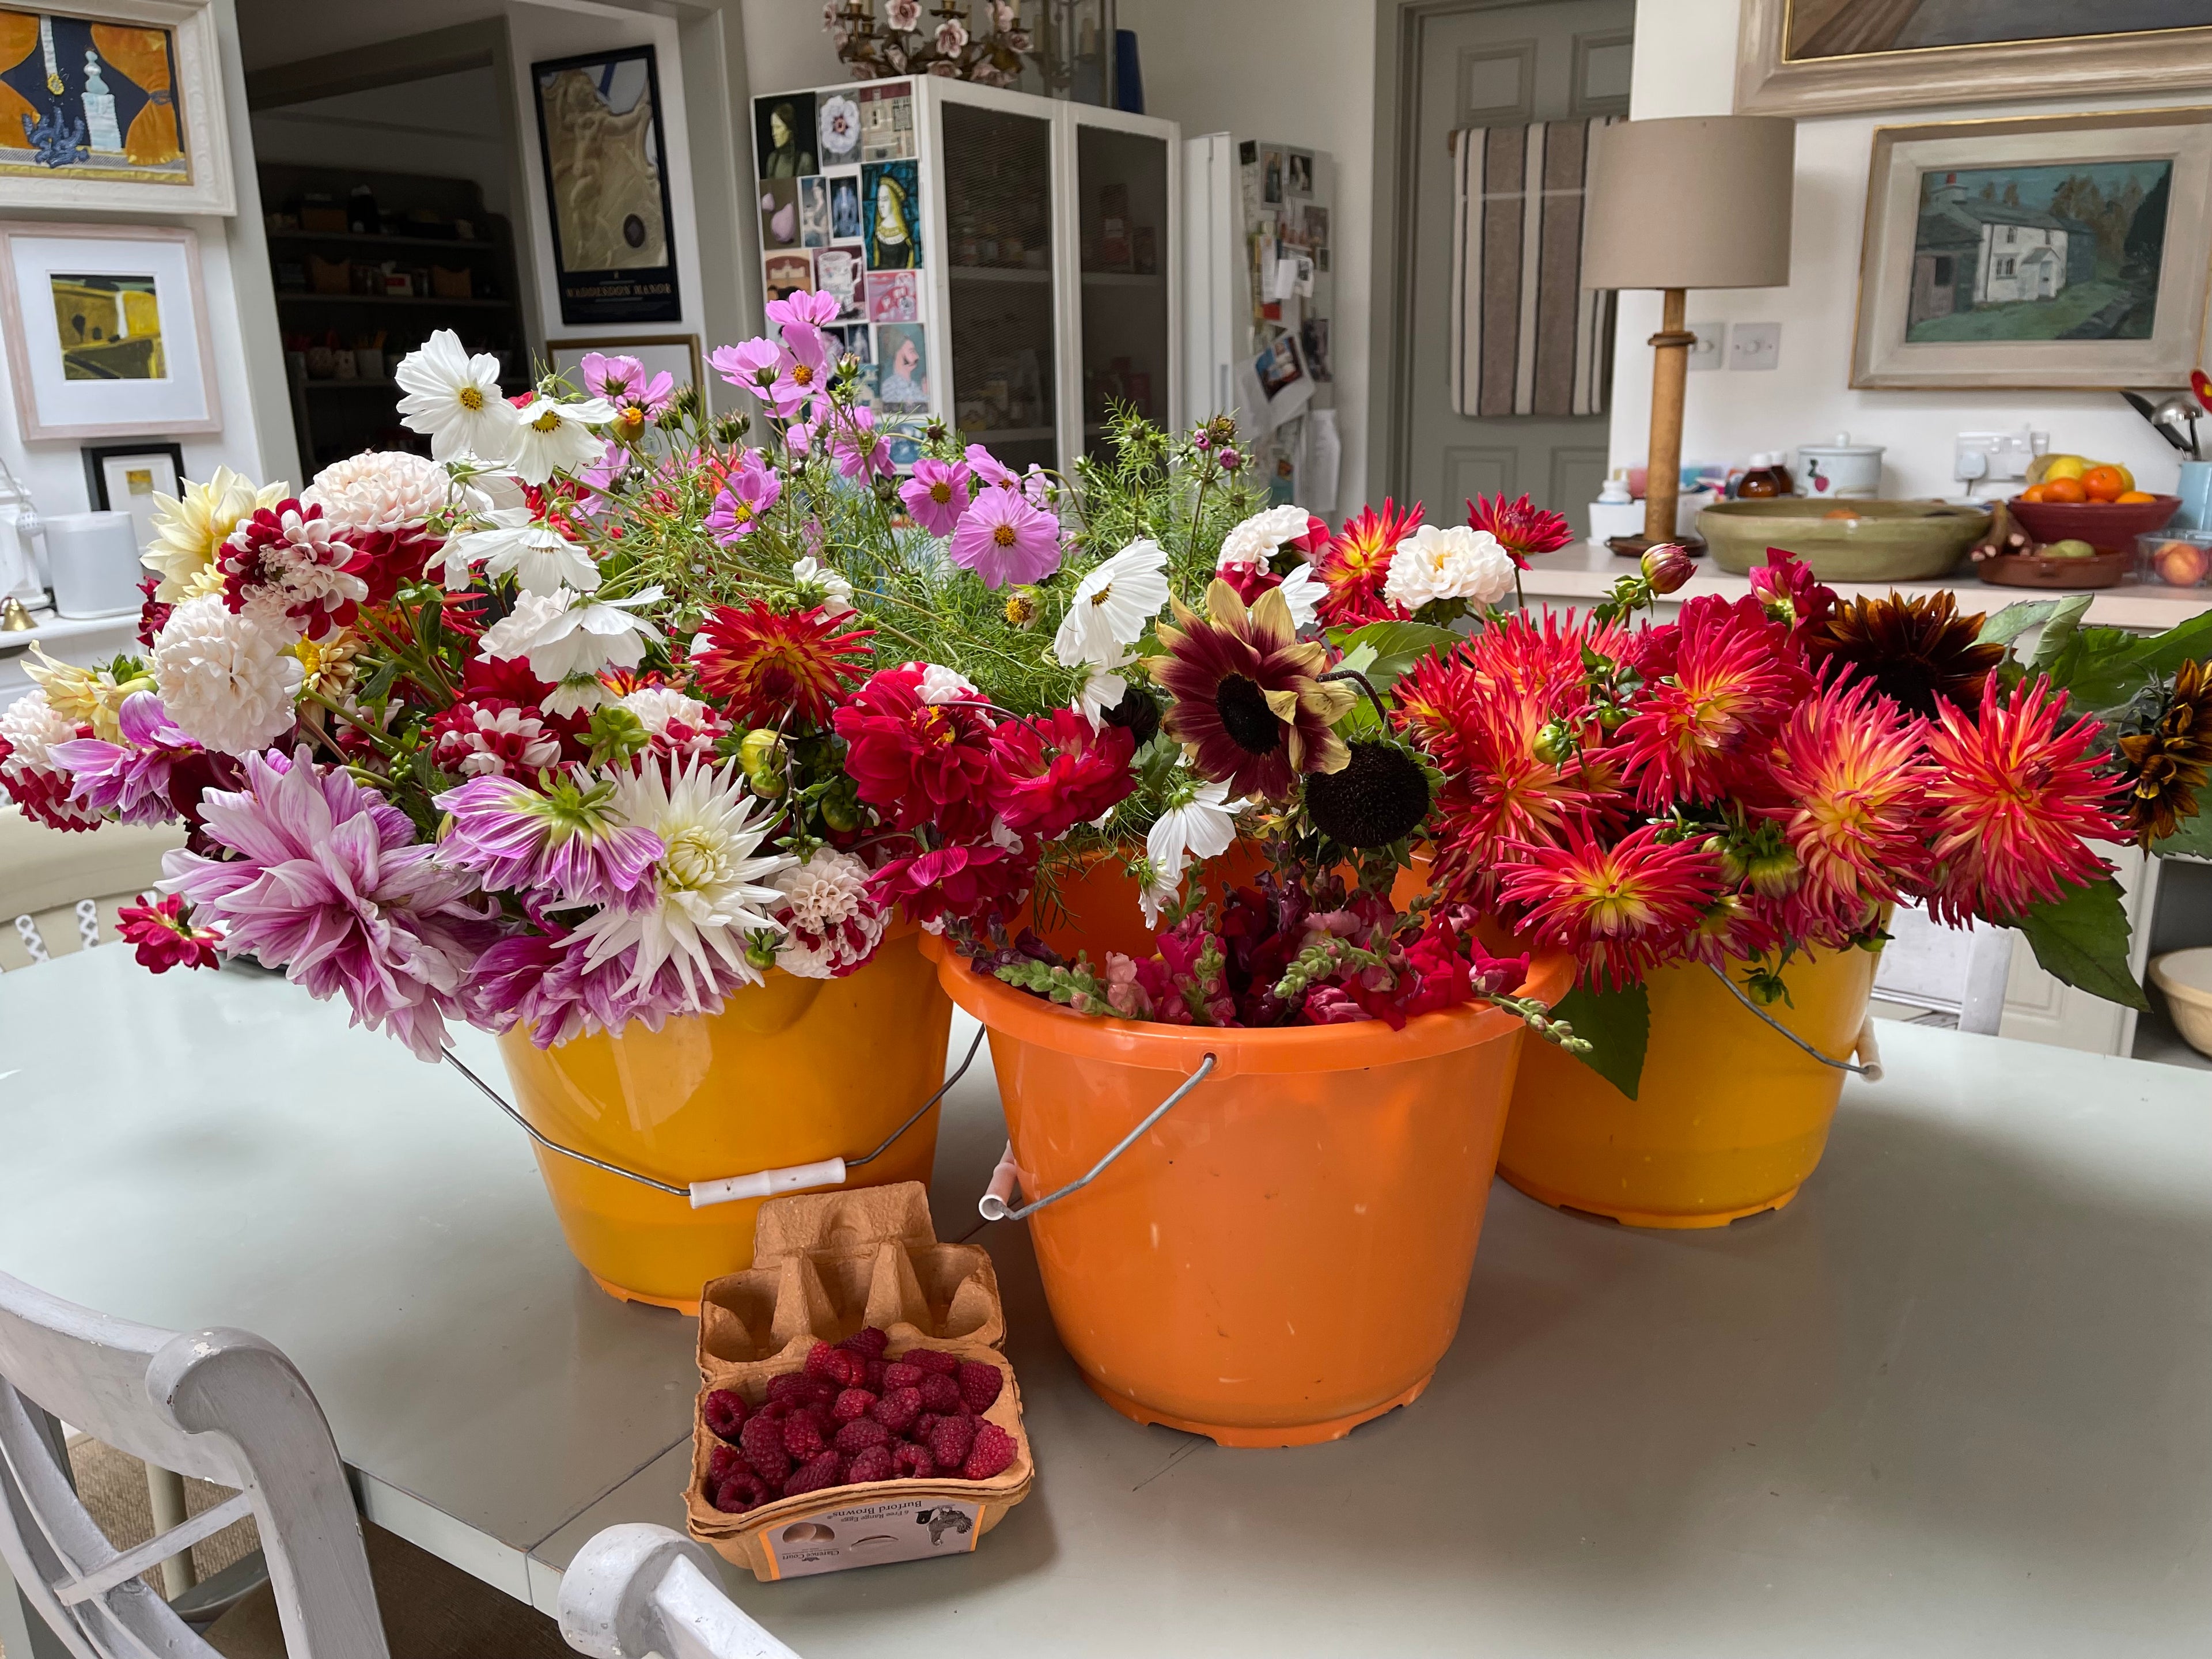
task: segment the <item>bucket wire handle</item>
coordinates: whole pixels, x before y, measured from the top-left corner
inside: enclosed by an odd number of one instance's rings
[[[961,1063],[934,1093],[871,1152],[853,1159],[839,1158],[678,1186],[634,1172],[555,1141],[530,1124],[517,1109],[458,1057],[450,1046],[442,1049],[443,1059],[526,1132],[534,1142],[551,1152],[629,1181],[688,1200],[695,1209],[814,1187],[842,1185],[851,1172],[883,1155],[963,1078],[980,1049],[985,1032],[980,1028]]]
[[[1209,1051],[1192,1074],[1082,1176],[1055,1191],[1024,1206],[1011,1209],[1006,1202],[1012,1194],[1017,1176],[1010,1142],[977,1207],[986,1221],[1023,1219],[1089,1185],[1212,1072],[1218,1057]]]
[[[1790,1030],[1756,1003],[1722,970],[1708,963],[1708,969],[1731,993],[1744,1007],[1811,1057],[1824,1065],[1865,1078],[1869,1082],[1881,1082],[1884,1074],[1872,1014],[1864,1016],[1852,1050],[1862,1063],[1832,1058]]]

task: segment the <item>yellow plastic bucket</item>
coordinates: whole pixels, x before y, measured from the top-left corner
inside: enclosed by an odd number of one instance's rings
[[[912,928],[896,929],[871,963],[841,980],[800,979],[779,972],[728,999],[722,1014],[671,1019],[657,1034],[637,1025],[539,1050],[519,1030],[500,1040],[517,1108],[532,1127],[562,1146],[673,1186],[869,1152],[937,1090],[943,1079],[951,1006]],[[750,1266],[757,1199],[693,1209],[688,1201],[532,1146],[568,1247],[602,1288],[616,1296],[695,1313],[705,1281]],[[939,1113],[933,1108],[881,1156],[848,1179],[852,1187],[931,1180]]]
[[[1498,1170],[1513,1186],[1545,1203],[1658,1229],[1711,1227],[1788,1204],[1820,1160],[1846,1074],[1810,1056],[1749,1012],[1704,964],[1663,967],[1647,976],[1651,1030],[1637,1099],[1631,1100],[1586,1065],[1548,1044],[1530,1043],[1520,1064]],[[1766,1011],[1828,1057],[1849,1060],[1868,1009],[1877,958],[1869,951],[1849,950],[1796,959],[1784,973],[1793,1001]]]

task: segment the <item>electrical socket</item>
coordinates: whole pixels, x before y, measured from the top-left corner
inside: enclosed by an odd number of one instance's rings
[[[1956,437],[1954,476],[1972,482],[2025,479],[2033,459],[2047,449],[2049,434],[2024,428],[2014,431],[1959,433]]]
[[[1728,365],[1731,370],[1771,370],[1778,368],[1781,325],[1778,322],[1734,323],[1729,331]]]

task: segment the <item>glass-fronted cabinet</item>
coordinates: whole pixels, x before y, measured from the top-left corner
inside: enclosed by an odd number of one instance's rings
[[[1108,410],[1127,404],[1169,425],[1182,422],[1178,131],[1174,124],[1081,104],[921,76],[766,94],[754,100],[755,175],[765,296],[772,300],[802,287],[836,296],[838,343],[861,360],[865,392],[884,418],[936,416],[1018,470],[1035,464],[1065,471],[1097,443]],[[901,466],[915,458],[910,440],[891,446]]]

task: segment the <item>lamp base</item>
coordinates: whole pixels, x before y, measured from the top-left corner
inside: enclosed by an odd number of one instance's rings
[[[1692,557],[1702,556],[1706,548],[1706,541],[1693,533],[1674,538],[1668,541],[1657,541],[1640,533],[1637,535],[1608,538],[1606,544],[1616,556],[1640,559],[1643,554],[1653,546],[1668,544],[1678,546]]]

